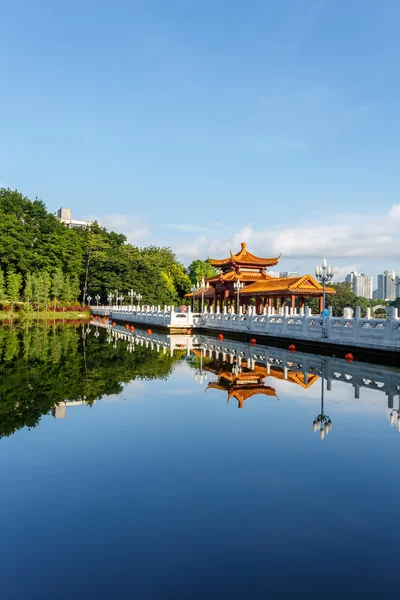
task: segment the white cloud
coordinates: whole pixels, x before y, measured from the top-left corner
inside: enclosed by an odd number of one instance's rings
[[[238,251],[241,241],[247,241],[251,246],[251,251],[262,256],[278,256],[281,252],[284,258],[314,258],[326,255],[330,260],[351,258],[356,259],[400,259],[400,246],[397,242],[400,231],[400,204],[394,204],[386,214],[368,216],[345,214],[332,214],[325,218],[323,223],[310,216],[298,225],[277,228],[267,227],[255,230],[250,222],[240,230],[229,235],[222,235],[219,231],[217,237],[202,235],[186,244],[181,242],[176,249],[177,255],[187,259],[210,256],[221,256],[231,250]],[[339,269],[353,270],[360,267],[359,261],[354,261],[354,264]]]
[[[123,233],[127,238],[128,242],[135,244],[145,241],[150,236],[150,231],[148,227],[141,217],[133,215],[126,215],[112,214],[110,215],[106,215],[100,218],[95,216],[85,217],[86,220],[92,221],[97,220],[101,226],[117,233]]]

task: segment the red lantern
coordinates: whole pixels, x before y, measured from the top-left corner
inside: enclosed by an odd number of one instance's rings
[[[113,322],[112,325],[114,328],[116,326],[116,322]]]
[[[147,334],[150,335],[152,334],[152,330],[150,328],[147,330]]]
[[[129,324],[126,324],[125,327],[128,331],[129,328]]]
[[[187,333],[186,331],[187,335],[190,335],[192,333],[191,329],[187,329]]]
[[[347,363],[349,363],[353,362],[354,358],[354,357],[351,353],[347,353],[345,356],[345,359]]]
[[[130,325],[130,330],[132,333],[135,329],[133,325],[131,327]]]
[[[218,336],[218,340],[221,341],[225,338],[224,337],[222,333],[221,332]]]
[[[250,341],[251,344],[254,345],[257,343],[256,339],[254,338],[253,337]]]
[[[289,347],[289,351],[292,353],[294,353],[296,349],[296,346],[294,344],[290,344]]]

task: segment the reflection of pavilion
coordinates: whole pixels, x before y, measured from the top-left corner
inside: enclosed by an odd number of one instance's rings
[[[275,388],[265,385],[265,379],[269,377],[294,383],[306,389],[313,385],[318,378],[315,374],[305,375],[302,373],[270,365],[266,366],[255,364],[251,364],[247,361],[241,359],[240,364],[236,363],[232,364],[218,360],[216,360],[204,366],[204,371],[209,371],[217,375],[218,381],[209,383],[206,389],[217,389],[225,391],[228,393],[227,403],[231,398],[235,398],[238,402],[238,407],[242,408],[245,401],[255,395],[262,394],[267,396],[278,397]],[[199,350],[194,353],[200,354]]]

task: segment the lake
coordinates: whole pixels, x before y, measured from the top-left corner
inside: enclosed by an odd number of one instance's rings
[[[399,588],[397,545],[400,498],[400,435],[398,428],[400,370],[245,343],[200,336],[174,336],[93,325],[71,326],[0,328],[1,571],[2,595],[6,600],[119,598],[266,598],[296,598],[315,594],[330,598],[384,598]]]

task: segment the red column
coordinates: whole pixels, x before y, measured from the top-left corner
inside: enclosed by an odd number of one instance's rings
[[[323,310],[323,298],[321,295],[319,298],[319,312],[321,313]]]
[[[293,295],[291,295],[290,301],[291,305],[290,303],[292,309],[296,308],[295,307],[295,296]]]
[[[305,299],[306,298],[302,297],[300,299],[300,305],[303,310],[305,306]]]

